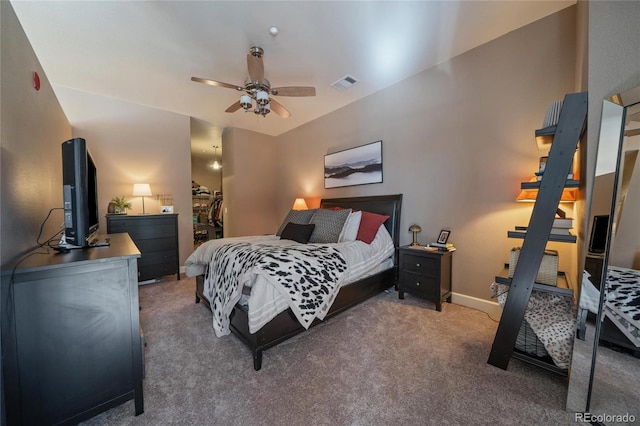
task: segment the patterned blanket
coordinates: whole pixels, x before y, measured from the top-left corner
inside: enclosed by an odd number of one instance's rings
[[[524,317],[524,318],[545,348],[557,366],[565,369],[569,367],[572,353],[573,337],[575,333],[576,315],[573,297],[552,293],[532,291]],[[497,295],[500,306],[504,307],[510,286],[493,283],[490,289]]]
[[[216,246],[204,281],[204,294],[211,304],[213,315],[213,328],[218,337],[229,334],[230,315],[236,302],[240,299],[244,285],[250,282],[255,275],[260,275],[273,285],[286,300],[298,320],[305,328],[309,327],[315,318],[323,319],[338,293],[347,265],[343,256],[337,249],[327,246],[288,246],[278,247],[247,242],[240,242]]]
[[[605,313],[610,320],[626,335],[635,346],[640,347],[640,271],[636,270],[612,266],[607,269],[607,288],[605,309]]]

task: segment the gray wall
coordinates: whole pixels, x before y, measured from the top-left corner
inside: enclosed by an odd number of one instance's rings
[[[50,208],[62,208],[62,177],[61,144],[72,137],[71,127],[23,30],[9,2],[1,1],[2,23],[0,30],[1,50],[1,118],[0,122],[1,168],[1,190],[0,195],[1,211],[0,238],[2,263],[36,246],[36,241],[40,227]],[[60,230],[63,219],[62,211],[57,210],[46,223],[41,241]],[[34,90],[32,72],[39,73],[41,85],[40,90]]]
[[[527,225],[533,205],[514,202],[521,182],[529,180],[537,170],[539,157],[547,154],[536,147],[534,130],[540,128],[548,105],[575,90],[576,8],[571,7],[506,35],[339,110],[277,137],[278,165],[277,217],[283,218],[296,197],[305,197],[314,205],[320,197],[404,193],[401,220],[401,243],[408,244],[412,237],[407,228],[413,223],[419,224],[424,231],[418,236],[421,243],[434,242],[441,229],[452,229],[451,240],[458,248],[454,256],[453,285],[454,292],[481,299],[489,299],[489,286],[508,258],[509,249],[522,243],[505,237],[515,225]],[[384,183],[326,190],[323,186],[323,158],[325,154],[382,139],[383,143]],[[556,243],[563,271],[575,270],[575,247]]]

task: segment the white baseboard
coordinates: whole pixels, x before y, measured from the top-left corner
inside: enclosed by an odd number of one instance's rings
[[[490,301],[462,294],[453,292],[452,295],[452,303],[460,305],[479,310],[488,314],[495,319],[499,319],[502,313],[502,309],[497,302]]]

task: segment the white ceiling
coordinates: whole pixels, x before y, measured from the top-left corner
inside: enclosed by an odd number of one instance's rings
[[[70,89],[190,116],[206,137],[193,136],[193,150],[212,149],[211,137],[227,127],[238,127],[270,135],[278,135],[328,113],[509,32],[572,5],[574,1],[270,1],[13,1],[14,9],[53,87]],[[252,45],[263,47],[265,72],[273,87],[299,85],[316,87],[316,97],[276,97],[292,114],[285,120],[272,112],[266,118],[245,112],[225,113],[225,109],[239,99],[240,92],[190,81],[192,75],[242,86],[247,75],[246,56]],[[329,86],[347,74],[355,76],[360,83],[343,92]],[[71,124],[82,120],[81,110],[67,115]],[[273,24],[280,29],[275,38],[268,31]],[[64,102],[73,102],[68,95]]]

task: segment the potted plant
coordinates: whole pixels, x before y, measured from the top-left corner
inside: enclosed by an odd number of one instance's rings
[[[113,214],[127,214],[127,209],[132,209],[132,205],[131,202],[125,199],[124,196],[120,197],[115,196],[110,202],[109,209],[110,211],[113,206]]]

